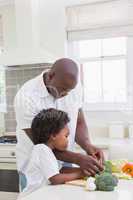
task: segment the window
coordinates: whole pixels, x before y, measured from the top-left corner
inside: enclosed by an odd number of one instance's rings
[[[86,40],[76,41],[72,42],[72,50],[74,55],[77,55],[78,59],[81,63],[82,71],[84,95],[84,103],[100,103],[104,104],[109,103],[127,103],[127,78],[126,80],[127,74],[126,75],[127,67],[127,37],[115,37],[113,38],[107,38],[91,40]]]

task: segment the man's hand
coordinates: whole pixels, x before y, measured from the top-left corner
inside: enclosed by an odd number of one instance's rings
[[[78,163],[80,167],[87,176],[95,176],[95,174],[103,170],[103,168],[101,164],[99,163],[97,159],[89,155],[84,155],[80,154],[79,158],[79,162]]]
[[[79,109],[77,124],[76,131],[76,135],[75,140],[78,145],[80,145],[81,148],[85,150],[85,151],[88,155],[85,156],[87,157],[82,157],[79,165],[80,165],[83,170],[84,168],[84,172],[86,172],[90,173],[94,175],[94,173],[98,172],[98,170],[102,170],[103,168],[104,156],[102,151],[98,148],[91,144],[89,137],[89,135],[87,125],[85,119],[84,114],[82,109]],[[96,169],[97,168],[99,169]]]
[[[97,160],[100,164],[101,165],[103,165],[104,161],[104,155],[102,151],[102,150],[91,144],[88,144],[88,147],[86,151],[88,155],[90,155]]]

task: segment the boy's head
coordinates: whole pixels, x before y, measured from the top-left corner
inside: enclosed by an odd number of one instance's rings
[[[45,109],[40,112],[40,113],[36,115],[32,122],[32,126],[31,127],[32,131],[32,135],[34,144],[38,144],[42,143],[47,144],[51,144],[54,149],[63,150],[64,150],[67,148],[68,142],[69,128],[68,130],[67,123],[70,121],[68,116],[65,112],[51,108],[46,110]]]

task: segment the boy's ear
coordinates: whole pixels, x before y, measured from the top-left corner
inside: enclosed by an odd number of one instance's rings
[[[51,137],[51,140],[55,140],[56,139],[56,135],[51,135],[50,139]]]

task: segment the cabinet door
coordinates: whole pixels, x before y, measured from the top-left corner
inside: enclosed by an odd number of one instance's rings
[[[0,191],[11,192],[19,192],[19,178],[18,174],[16,170],[1,170],[0,168]]]

